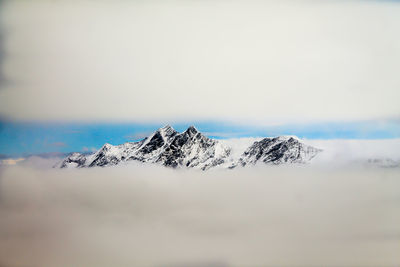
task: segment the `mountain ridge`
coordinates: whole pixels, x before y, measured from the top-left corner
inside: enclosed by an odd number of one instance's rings
[[[97,151],[90,155],[86,155],[76,152],[72,153],[53,167],[58,168],[68,168],[103,167],[117,165],[123,162],[134,161],[157,164],[173,168],[194,168],[204,170],[216,167],[229,168],[243,167],[260,163],[279,165],[280,164],[304,164],[310,162],[321,150],[305,144],[298,138],[294,136],[289,136],[267,137],[259,141],[256,141],[240,154],[239,158],[232,156],[232,148],[222,142],[208,137],[204,135],[193,126],[188,127],[184,132],[178,132],[169,125],[165,125],[155,131],[147,137],[137,142],[128,142],[118,145],[113,145],[106,143]]]

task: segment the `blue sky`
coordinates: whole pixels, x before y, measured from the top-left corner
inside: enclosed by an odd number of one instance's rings
[[[217,138],[288,135],[311,139],[375,139],[400,137],[400,75],[400,34],[400,6],[397,1],[237,1],[188,1],[183,5],[176,1],[91,1],[90,5],[75,1],[60,0],[56,3],[52,1],[0,1],[0,154],[14,156],[38,153],[84,151],[97,149],[106,142],[117,144],[142,138],[168,122],[180,132],[190,125],[194,125],[208,136]]]
[[[140,140],[165,124],[115,123],[55,123],[33,122],[10,122],[2,121],[0,125],[0,154],[8,156],[20,156],[31,154],[58,152],[66,153],[76,151],[84,151],[88,152],[99,148],[106,142],[116,145],[129,141]],[[210,137],[219,139],[245,137],[257,137],[283,135],[295,135],[301,138],[312,139],[377,139],[400,138],[400,122],[395,120],[386,121],[331,122],[302,124],[287,124],[275,126],[253,126],[214,121],[170,123],[177,131],[184,131],[189,125],[194,125],[202,132]]]

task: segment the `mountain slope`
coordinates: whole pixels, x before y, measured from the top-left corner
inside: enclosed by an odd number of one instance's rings
[[[148,137],[138,142],[130,142],[116,146],[106,144],[94,154],[87,156],[77,153],[72,154],[54,167],[63,168],[75,167],[79,168],[84,167],[107,166],[116,165],[122,162],[131,161],[136,161],[152,163],[157,163],[169,167],[182,167],[197,168],[205,170],[224,163],[230,154],[230,149],[217,141],[209,138],[198,132],[196,128],[192,126],[182,133],[176,131],[169,125],[159,129]]]
[[[238,162],[238,165],[245,166],[249,164],[254,164],[261,162],[268,164],[272,164],[295,163],[306,163],[312,160],[321,150],[304,144],[294,137],[286,136],[281,136],[273,138],[265,138],[260,141],[255,142],[243,153]]]
[[[208,138],[192,126],[182,133],[176,131],[168,125],[159,129],[148,137],[138,142],[129,142],[115,146],[106,144],[96,152],[90,155],[85,155],[78,153],[73,153],[55,166],[57,168],[66,168],[101,167],[117,165],[123,162],[134,161],[159,164],[168,167],[177,168],[181,167],[188,168],[195,168],[203,170],[207,170],[216,166],[233,168],[239,166],[244,166],[254,164],[260,162],[276,164],[289,163],[304,163],[308,162],[322,150],[301,143],[298,139],[291,137],[287,137],[265,138],[260,141],[256,141],[241,154],[240,158],[233,157],[231,148],[220,141]]]
[[[223,164],[230,154],[230,149],[224,146],[217,141],[209,138],[200,133],[192,125],[183,133],[176,136],[171,143],[158,157],[157,162],[161,162],[164,166],[173,167],[184,166],[192,168],[200,168],[204,170]]]

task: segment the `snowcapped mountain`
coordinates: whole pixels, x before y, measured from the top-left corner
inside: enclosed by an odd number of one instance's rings
[[[106,143],[102,148],[92,155],[86,156],[79,153],[73,153],[55,166],[60,168],[73,167],[83,167],[106,166],[116,165],[121,162],[130,161],[136,161],[152,163],[157,163],[169,167],[181,167],[198,168],[204,170],[211,168],[224,163],[228,158],[230,154],[230,148],[225,146],[216,140],[210,139],[199,132],[196,128],[192,126],[182,133],[176,131],[169,125],[159,129],[148,137],[138,142],[130,142],[115,146]]]
[[[227,145],[223,142],[209,138],[205,136],[192,126],[182,133],[176,131],[168,125],[159,129],[148,137],[138,142],[129,142],[115,146],[106,144],[96,152],[90,155],[85,155],[78,153],[73,153],[55,166],[57,168],[66,168],[75,167],[75,168],[118,165],[122,162],[135,161],[150,163],[154,163],[174,168],[182,167],[206,170],[216,166],[233,168],[239,166],[244,166],[261,162],[274,164],[291,163],[304,163],[308,162],[322,150],[301,143],[297,138],[284,136],[272,138],[265,138],[260,141],[256,141],[241,154],[240,158],[233,157],[232,148]]]
[[[285,136],[281,136],[273,138],[265,138],[259,141],[254,142],[242,155],[238,161],[238,165],[244,166],[261,162],[268,164],[298,163],[306,163],[312,160],[321,150],[305,144],[301,143],[297,137]]]

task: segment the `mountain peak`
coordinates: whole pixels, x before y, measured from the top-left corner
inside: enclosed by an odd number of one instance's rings
[[[100,149],[100,151],[104,151],[105,150],[106,151],[111,149],[112,147],[112,145],[108,143],[105,143]]]
[[[268,137],[254,143],[244,151],[241,155],[232,155],[231,148],[220,142],[202,135],[193,125],[188,127],[184,132],[179,133],[167,124],[157,130],[150,136],[140,141],[132,143],[131,142],[119,145],[104,144],[101,149],[90,155],[84,155],[77,153],[70,155],[56,166],[61,168],[72,167],[80,168],[82,167],[109,166],[116,165],[121,162],[132,161],[136,161],[161,164],[173,168],[179,167],[196,168],[204,170],[218,166],[232,168],[239,166],[244,166],[261,162],[268,164],[299,163],[304,163],[308,162],[322,150],[303,144],[297,137],[289,136]]]
[[[197,134],[199,131],[192,125],[193,126],[189,126],[185,132],[186,133],[190,134],[191,135]]]
[[[166,125],[158,129],[161,130],[166,131],[170,130],[174,130],[172,126],[168,124],[166,124]]]
[[[307,163],[317,155],[321,150],[305,144],[295,136],[280,136],[276,137],[268,137],[254,143],[244,152],[238,162],[243,166],[244,166],[250,163],[255,164],[258,162],[263,162],[269,164],[296,163]]]
[[[167,136],[167,137],[175,134],[176,133],[178,132],[174,129],[168,124],[163,127],[159,128],[156,132],[159,132],[163,137]]]
[[[274,137],[274,139],[281,141],[288,141],[290,140],[301,141],[300,138],[294,135],[281,135],[283,136]]]

